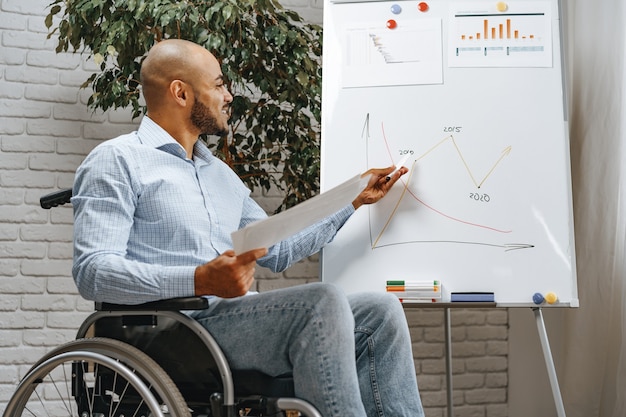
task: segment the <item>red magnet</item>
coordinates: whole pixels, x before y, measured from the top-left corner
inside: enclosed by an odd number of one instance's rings
[[[420,2],[418,5],[418,10],[422,12],[424,12],[428,11],[429,7],[427,3],[425,2]]]
[[[391,29],[395,29],[397,26],[397,22],[395,20],[391,19],[389,20],[388,20],[386,24],[387,28]]]

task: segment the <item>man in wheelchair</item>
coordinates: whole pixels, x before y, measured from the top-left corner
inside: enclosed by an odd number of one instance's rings
[[[108,141],[95,148],[77,170],[72,199],[75,217],[75,246],[73,275],[82,296],[91,300],[121,304],[136,304],[169,298],[193,296],[209,296],[209,308],[188,313],[213,335],[234,369],[255,369],[271,376],[292,375],[295,396],[313,404],[324,417],[353,416],[421,417],[423,413],[417,386],[410,337],[403,310],[396,297],[381,292],[347,296],[332,285],[318,283],[259,293],[250,293],[256,263],[277,272],[322,249],[360,205],[376,203],[408,169],[402,167],[385,181],[395,168],[373,169],[366,189],[348,207],[270,248],[259,248],[236,256],[232,249],[231,232],[267,215],[253,200],[243,182],[197,138],[202,134],[222,134],[228,131],[229,106],[233,98],[226,88],[218,60],[201,46],[183,40],[165,40],[154,46],[141,65],[141,82],[148,111],[137,131]]]

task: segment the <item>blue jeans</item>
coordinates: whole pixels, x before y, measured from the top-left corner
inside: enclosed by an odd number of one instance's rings
[[[293,374],[296,397],[306,400],[315,405],[324,417],[424,417],[418,390],[408,328],[402,307],[395,296],[384,293],[366,293],[347,296],[334,285],[315,283],[231,299],[211,299],[209,309],[189,314],[207,328],[224,351],[233,369],[257,369],[269,375]]]

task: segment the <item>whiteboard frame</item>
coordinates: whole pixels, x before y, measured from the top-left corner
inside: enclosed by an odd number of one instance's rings
[[[419,2],[406,0],[393,2],[374,0],[357,1],[345,0],[325,0],[324,9],[324,34],[322,122],[322,161],[321,184],[322,192],[363,167],[358,164],[345,163],[349,158],[337,156],[337,147],[328,143],[350,135],[345,126],[332,120],[339,113],[343,116],[351,117],[350,112],[342,111],[339,97],[345,89],[341,88],[341,71],[341,46],[338,40],[341,32],[335,11],[335,7],[352,7],[356,14],[365,8],[384,7],[394,4],[410,6]],[[561,130],[559,160],[561,157],[559,191],[563,195],[558,204],[563,208],[560,212],[566,220],[566,224],[558,226],[566,229],[567,237],[559,242],[565,249],[570,271],[567,277],[559,276],[558,302],[552,304],[542,303],[540,307],[579,307],[577,287],[569,146],[569,133],[564,45],[563,16],[561,2],[557,0],[547,0],[539,3],[549,3],[552,10],[551,19],[553,23],[552,43],[553,71],[558,71],[559,85],[554,91],[559,91],[559,109],[554,111],[560,120],[552,121],[563,125],[556,128]],[[349,293],[362,289],[360,281],[355,279],[349,283],[337,281],[335,275],[337,263],[357,263],[363,260],[352,253],[342,254],[343,248],[353,245],[355,223],[363,222],[363,212],[372,208],[361,208],[346,224],[332,243],[322,250],[320,257],[320,275],[323,281],[337,284],[344,287]],[[446,57],[447,45],[448,17],[439,13],[442,22],[443,86],[450,80],[450,71],[459,71],[448,66]],[[361,89],[364,97],[371,92],[375,94],[384,89],[399,91],[403,87],[406,91],[429,90],[428,94],[438,91],[436,85],[402,87],[394,86],[366,87]],[[532,301],[531,294],[525,294],[517,298],[499,301],[496,293],[496,306],[501,307],[538,307]],[[447,295],[456,290],[456,279],[448,280],[441,278]],[[451,7],[453,1],[430,2],[432,9],[441,8],[442,4]],[[527,0],[512,0],[507,3],[511,5],[529,2]],[[542,280],[550,284],[554,278],[543,275]],[[549,289],[549,284],[537,291],[545,294]],[[339,261],[329,261],[334,257],[343,258]],[[474,289],[478,291],[490,290],[483,287]],[[486,69],[485,72],[494,73],[494,69]],[[471,291],[464,287],[462,291]],[[531,288],[522,288],[528,292]],[[518,73],[525,73],[522,68]],[[399,108],[406,104],[401,102]]]

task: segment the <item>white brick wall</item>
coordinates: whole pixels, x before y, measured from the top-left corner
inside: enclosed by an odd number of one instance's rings
[[[134,129],[136,122],[131,121],[128,110],[95,115],[85,106],[88,94],[78,88],[94,69],[93,63],[87,62],[79,55],[54,53],[55,41],[46,39],[47,31],[43,23],[49,0],[0,0],[0,414],[18,381],[30,365],[52,347],[74,338],[78,325],[92,309],[92,304],[79,297],[70,276],[72,217],[71,207],[61,207],[49,211],[39,208],[39,196],[72,185],[74,171],[87,153],[99,142]],[[508,315],[506,310],[454,310],[451,315],[452,324],[455,415],[459,417],[503,417],[507,415]],[[423,401],[428,417],[444,417],[446,410],[443,310],[411,309],[407,313],[413,338],[416,364]],[[261,291],[318,280],[318,257],[314,256],[295,265],[282,275],[260,269],[256,286]],[[323,0],[282,0],[283,5],[296,11],[310,21],[321,24]],[[271,211],[280,202],[280,195],[268,193],[259,197],[261,204]]]

